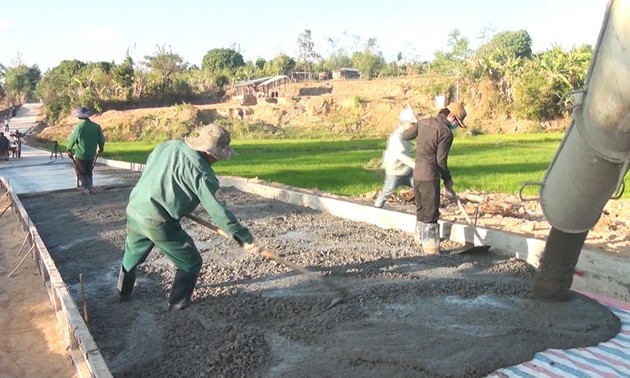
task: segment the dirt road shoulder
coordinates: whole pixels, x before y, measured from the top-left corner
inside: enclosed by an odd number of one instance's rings
[[[0,309],[0,356],[0,377],[76,377],[75,371],[67,354],[63,338],[46,292],[38,273],[33,259],[29,257],[11,278],[6,277],[18,264],[28,249],[23,250],[20,256],[16,256],[25,236],[18,224],[14,213],[9,209],[0,219]],[[6,205],[0,204],[3,210]]]

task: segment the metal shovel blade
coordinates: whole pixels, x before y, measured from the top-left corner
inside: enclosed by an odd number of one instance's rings
[[[488,252],[491,246],[486,244],[484,239],[482,238],[463,205],[457,194],[454,190],[451,190],[451,193],[456,200],[459,209],[461,213],[465,218],[468,224],[472,229],[475,236],[481,241],[482,245],[476,246],[474,244],[471,246],[465,246],[463,249],[455,253],[460,254],[475,254]]]

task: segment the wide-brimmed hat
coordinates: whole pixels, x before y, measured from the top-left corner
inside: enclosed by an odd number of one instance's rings
[[[449,104],[446,108],[447,109],[448,109],[450,113],[454,115],[461,128],[467,128],[467,127],[463,121],[467,115],[467,113],[464,107],[461,103],[454,102]]]
[[[195,150],[207,153],[213,156],[218,160],[223,160],[228,159],[236,155],[235,151],[229,147],[231,140],[229,132],[222,127],[214,124],[210,124],[201,128],[197,137],[186,137],[185,141],[188,146]]]
[[[408,106],[400,112],[399,116],[399,120],[402,122],[407,122],[414,123],[418,122],[418,121],[415,114],[413,110],[410,106]]]
[[[82,106],[75,109],[75,115],[76,117],[81,119],[84,118],[88,118],[94,114],[93,111],[86,107],[85,107]]]

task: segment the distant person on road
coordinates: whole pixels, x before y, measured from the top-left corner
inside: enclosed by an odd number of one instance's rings
[[[12,146],[14,148],[13,151],[13,157],[18,158],[22,157],[21,156],[21,146],[22,142],[21,139],[22,135],[17,130],[13,130],[15,131],[11,134],[10,133]]]
[[[4,123],[4,130],[7,134],[8,133],[10,128],[9,125],[9,116],[5,116]]]
[[[458,127],[465,128],[464,120],[467,114],[462,104],[458,103],[451,103],[446,108],[442,109],[436,117],[421,120],[403,133],[402,139],[407,140],[416,139],[416,156],[413,177],[413,182],[416,206],[416,238],[421,241],[424,249],[428,245],[425,235],[431,235],[435,238],[437,234],[437,246],[432,246],[430,253],[439,253],[439,229],[440,177],[444,182],[445,187],[448,191],[453,192],[453,181],[448,166],[448,157],[454,136],[452,130]]]
[[[181,310],[189,305],[202,265],[202,258],[193,240],[181,227],[180,220],[185,216],[193,212],[200,203],[218,228],[241,244],[245,251],[257,254],[261,252],[249,230],[240,224],[236,217],[214,196],[219,187],[219,182],[212,168],[212,163],[232,157],[235,153],[229,146],[231,140],[228,132],[220,126],[210,124],[200,129],[199,136],[165,142],[158,146],[149,156],[141,177],[130,195],[129,202],[126,208],[127,230],[125,249],[117,286],[120,302],[130,300],[136,277],[136,267],[145,261],[151,251],[155,246],[174,263],[176,270],[168,301],[168,310]]]
[[[388,139],[386,149],[383,155],[382,166],[385,170],[385,178],[382,190],[375,201],[374,206],[378,208],[382,208],[388,197],[400,186],[407,186],[413,189],[413,168],[415,164],[414,160],[410,157],[411,143],[402,138],[403,132],[417,123],[417,119],[412,109],[408,107],[400,112],[398,125]]]
[[[3,132],[0,132],[0,160],[9,160],[9,155],[10,143],[9,139],[5,136]]]
[[[86,193],[91,193],[93,190],[93,180],[92,176],[95,159],[98,153],[102,153],[104,150],[105,139],[100,125],[90,120],[89,117],[94,114],[91,110],[85,107],[80,107],[75,110],[75,116],[81,120],[74,128],[67,142],[67,153],[73,161],[76,174],[81,186]],[[74,154],[72,150],[76,144],[76,150]]]

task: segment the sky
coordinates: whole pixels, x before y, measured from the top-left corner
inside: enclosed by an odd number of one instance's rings
[[[200,66],[206,51],[215,48],[233,48],[240,51],[245,60],[271,59],[280,53],[298,57],[298,37],[306,28],[311,31],[315,51],[326,58],[332,50],[331,40],[341,47],[353,48],[357,35],[363,43],[373,37],[388,62],[395,59],[400,51],[405,58],[432,60],[435,51],[448,51],[448,33],[457,28],[475,49],[479,44],[482,30],[505,31],[527,30],[532,38],[534,52],[547,50],[555,44],[567,49],[584,44],[595,45],[608,0],[373,0],[315,0],[311,1],[293,0],[99,0],[34,0],[12,1],[5,0],[0,8],[0,64],[12,66],[19,61],[30,66],[36,63],[43,72],[58,65],[63,60],[77,59],[86,62],[106,61],[120,63],[128,53],[137,62],[163,48],[179,55],[188,63]]]

